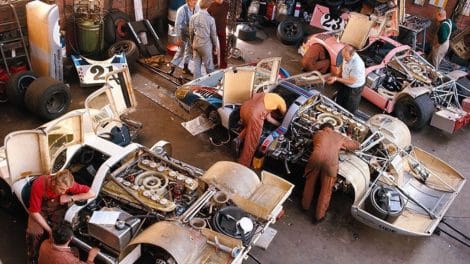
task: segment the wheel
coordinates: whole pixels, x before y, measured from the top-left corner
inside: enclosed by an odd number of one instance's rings
[[[462,102],[462,100],[466,98],[470,97],[470,80],[467,76],[461,77],[463,78],[458,79],[456,85],[457,85],[458,99],[461,104]]]
[[[107,52],[108,57],[112,57],[114,54],[118,54],[124,52],[126,57],[127,63],[129,67],[129,68],[133,68],[136,62],[139,57],[139,51],[136,45],[133,41],[129,40],[122,40],[117,42],[110,46]]]
[[[301,22],[300,21],[289,19],[291,20],[285,20],[280,23],[277,28],[277,37],[283,44],[288,45],[294,45],[300,43],[303,38],[303,34],[304,34]]]
[[[394,110],[396,116],[412,129],[420,129],[428,123],[435,109],[434,104],[428,93],[414,98],[408,95],[399,98],[395,104]]]
[[[104,22],[104,38],[107,44],[110,45],[114,44],[114,43],[127,37],[126,23],[130,21],[129,17],[127,14],[116,9],[112,9],[105,17]]]
[[[69,88],[63,83],[48,77],[40,77],[31,83],[25,94],[25,104],[30,111],[39,115],[42,119],[49,120],[55,119],[63,114],[67,111],[71,101],[71,96]]]
[[[240,27],[238,31],[238,38],[245,41],[252,41],[256,39],[256,28],[252,26],[248,25],[245,24]]]
[[[387,221],[392,222],[398,218],[402,213],[404,208],[405,202],[403,198],[395,187],[389,186],[376,185],[371,191],[369,196],[366,201],[365,207],[368,212],[379,218]]]
[[[7,211],[11,210],[14,204],[14,196],[11,190],[11,189],[5,181],[1,180],[0,181],[0,208]]]
[[[137,260],[137,263],[144,264],[176,264],[176,261],[169,253],[162,249],[158,247],[153,247],[148,245],[144,245],[143,248],[142,252],[142,256]]]
[[[13,75],[9,80],[7,84],[6,91],[8,99],[16,105],[24,108],[24,99],[26,91],[28,87],[33,81],[37,79],[37,76],[31,71],[23,71],[25,72],[20,72]]]

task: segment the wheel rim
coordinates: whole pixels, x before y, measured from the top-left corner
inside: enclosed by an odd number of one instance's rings
[[[23,94],[26,92],[27,88],[36,78],[34,76],[30,76],[26,75],[21,77],[20,77],[18,81],[18,92],[22,94]]]
[[[403,121],[407,124],[412,125],[417,122],[418,118],[419,120],[420,112],[419,110],[415,105],[411,104],[407,104],[405,107],[403,115]]]
[[[64,93],[62,92],[58,92],[54,94],[53,94],[46,103],[46,108],[47,112],[51,114],[55,114],[63,112],[65,109],[67,104],[67,100],[68,96]]]
[[[298,31],[298,26],[293,23],[287,23],[284,28],[284,34],[287,36],[291,38],[297,35]]]
[[[114,47],[114,54],[124,53],[127,54],[130,49],[130,45],[127,43],[121,43],[119,44]]]
[[[116,30],[116,34],[119,38],[123,38],[126,37],[127,33],[124,31],[124,27],[127,22],[125,19],[119,19],[115,21]]]

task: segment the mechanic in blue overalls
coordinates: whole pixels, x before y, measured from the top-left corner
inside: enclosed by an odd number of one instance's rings
[[[177,36],[176,44],[178,45],[178,49],[173,58],[171,62],[171,68],[169,74],[173,74],[175,68],[179,66],[182,61],[184,65],[182,73],[187,74],[191,74],[191,73],[188,67],[189,62],[192,57],[192,51],[191,46],[189,40],[189,23],[190,19],[193,15],[199,11],[199,6],[196,4],[197,0],[186,0],[186,4],[185,4],[178,8],[176,16],[175,26],[176,30],[176,38]]]
[[[203,63],[206,69],[206,73],[210,73],[214,70],[213,59],[213,54],[216,55],[217,53],[218,41],[215,22],[214,18],[209,14],[207,10],[214,0],[200,0],[199,3],[200,11],[191,17],[189,25],[189,33],[193,51],[194,71],[194,78],[198,78],[202,76],[201,69]]]

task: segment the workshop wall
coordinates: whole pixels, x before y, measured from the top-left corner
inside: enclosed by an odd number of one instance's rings
[[[143,14],[146,19],[152,20],[158,17],[166,17],[168,4],[169,0],[142,0]],[[126,13],[133,19],[134,17],[134,7],[133,0],[104,0],[105,9],[112,8],[116,8]]]
[[[145,18],[151,21],[158,17],[166,17],[168,5],[169,0],[142,0],[143,14]],[[134,19],[134,0],[103,0],[101,3],[105,11],[113,8],[118,9],[128,14],[131,19]],[[64,12],[64,4],[68,7],[73,7],[73,0],[65,0],[63,1],[55,1],[59,7],[61,19],[61,21],[64,21],[65,14],[69,14],[69,10],[66,12]]]
[[[431,40],[435,33],[437,29],[437,25],[435,21],[435,14],[438,9],[439,8],[435,6],[430,4],[428,0],[424,1],[427,2],[422,6],[414,4],[414,0],[406,0],[406,11],[407,13],[429,18],[433,22],[430,28],[427,33],[429,41]],[[462,30],[470,25],[470,17],[466,16],[459,15],[455,22],[459,30]],[[448,17],[450,17],[457,6],[459,0],[448,0],[445,8],[447,12]]]

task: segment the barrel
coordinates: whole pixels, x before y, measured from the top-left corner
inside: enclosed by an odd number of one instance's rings
[[[78,43],[79,49],[82,55],[91,57],[98,56],[102,52],[104,44],[103,31],[103,21],[99,20],[84,19],[78,22]]]

